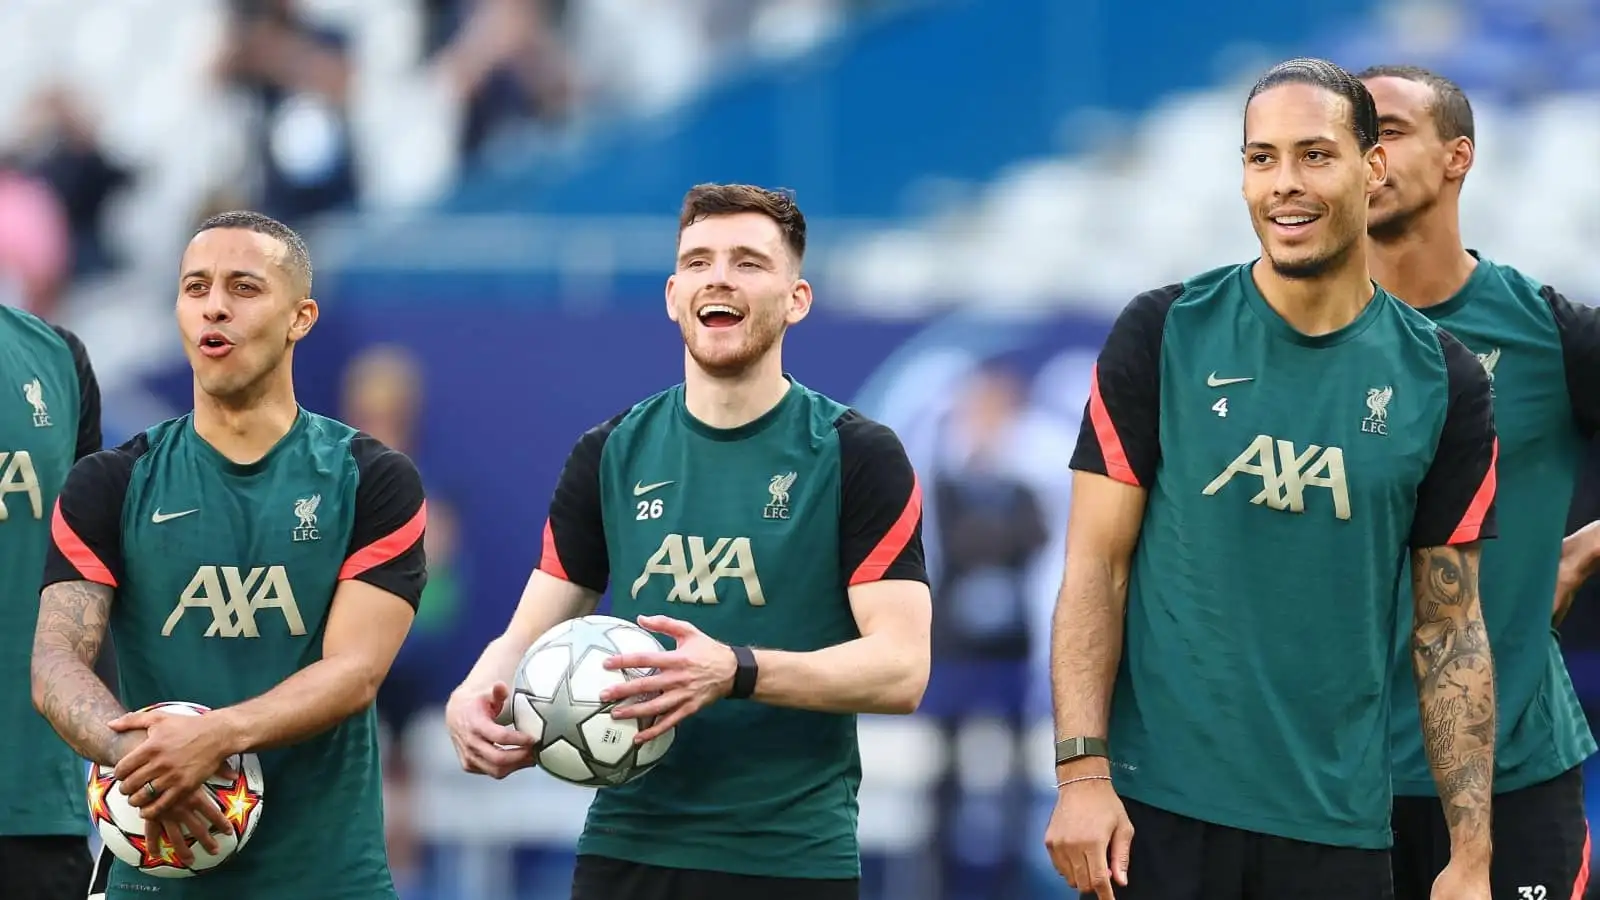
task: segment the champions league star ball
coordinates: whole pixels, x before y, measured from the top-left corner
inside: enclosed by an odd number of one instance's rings
[[[219,852],[210,855],[194,836],[186,837],[195,859],[190,867],[183,864],[164,834],[154,845],[145,838],[143,817],[122,792],[112,766],[96,765],[91,768],[87,789],[91,821],[106,847],[121,861],[147,875],[166,878],[188,878],[219,866],[245,846],[261,819],[264,782],[258,756],[248,753],[229,757],[226,764],[236,775],[232,780],[211,777],[203,784],[232,827],[231,832],[216,834]],[[176,715],[200,715],[209,711],[206,707],[186,702],[163,702],[140,709]]]
[[[535,641],[518,666],[510,707],[514,728],[534,738],[539,766],[555,777],[581,786],[604,787],[624,784],[647,773],[670,748],[676,733],[672,729],[644,744],[634,745],[635,734],[653,724],[654,719],[613,718],[610,711],[619,704],[601,702],[600,693],[607,687],[656,673],[654,669],[605,670],[605,659],[619,653],[658,652],[665,650],[654,635],[630,622],[609,616],[591,615],[561,623]],[[620,702],[640,702],[653,694]]]

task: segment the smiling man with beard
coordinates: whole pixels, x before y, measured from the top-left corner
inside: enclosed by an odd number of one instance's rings
[[[640,744],[676,726],[674,746],[646,777],[597,792],[579,848],[573,900],[848,900],[859,896],[857,713],[907,714],[918,706],[929,672],[931,606],[923,562],[920,486],[899,440],[890,429],[793,381],[781,368],[782,337],[811,309],[812,290],[800,274],[806,221],[789,195],[748,185],[700,185],[689,192],[682,208],[675,273],[666,280],[666,307],[685,345],[685,380],[592,429],[578,440],[555,487],[539,558],[507,630],[489,646],[448,705],[448,724],[464,768],[498,778],[535,763],[528,736],[496,724],[515,665],[536,637],[564,620],[591,613],[609,584],[614,612],[666,637],[671,652],[614,656],[608,667],[660,670],[610,690],[607,700],[660,693],[613,714],[660,718],[636,737]]]
[[[1056,866],[1075,888],[1125,900],[1237,900],[1242,897],[1377,900],[1392,897],[1388,725],[1395,622],[1407,617],[1430,763],[1445,804],[1452,853],[1431,895],[1436,900],[1488,900],[1495,708],[1493,670],[1477,588],[1479,541],[1493,535],[1495,437],[1488,380],[1469,350],[1369,280],[1365,238],[1368,197],[1384,183],[1386,161],[1372,96],[1359,80],[1327,61],[1297,58],[1268,70],[1246,99],[1242,157],[1242,191],[1261,245],[1261,258],[1143,294],[1125,308],[1100,351],[1076,453],[1066,568],[1051,641],[1059,792],[1046,841]],[[1394,590],[1408,554],[1415,574],[1408,611]]]

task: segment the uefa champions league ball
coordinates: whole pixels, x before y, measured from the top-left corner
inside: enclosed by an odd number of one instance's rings
[[[130,805],[111,766],[93,765],[88,779],[87,792],[91,821],[103,843],[119,860],[145,874],[165,878],[188,878],[220,866],[246,845],[260,821],[263,805],[264,781],[259,760],[252,752],[229,757],[226,764],[236,775],[231,779],[209,777],[203,785],[233,828],[229,833],[214,833],[220,849],[216,855],[209,854],[196,838],[184,831],[193,856],[193,864],[186,866],[180,861],[175,847],[163,835],[153,844],[145,838],[144,821],[138,809]],[[194,716],[210,712],[205,706],[184,702],[163,702],[139,710]]]
[[[635,746],[634,737],[653,723],[654,719],[613,718],[610,711],[619,704],[601,702],[600,693],[607,687],[656,673],[655,669],[606,670],[602,665],[608,657],[622,653],[661,652],[664,648],[654,635],[633,623],[609,616],[591,615],[561,623],[535,641],[518,666],[510,704],[513,727],[534,739],[539,766],[558,779],[593,788],[620,785],[640,777],[655,766],[673,743],[675,728],[644,744]],[[653,694],[620,702],[640,702]]]

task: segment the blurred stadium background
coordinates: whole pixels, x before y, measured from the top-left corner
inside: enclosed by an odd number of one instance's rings
[[[289,221],[311,237],[325,319],[298,358],[301,402],[359,425],[416,457],[430,485],[433,580],[413,634],[381,699],[390,745],[391,858],[408,900],[486,900],[562,897],[587,794],[532,772],[499,783],[461,775],[441,726],[440,703],[509,613],[533,555],[549,488],[579,431],[681,376],[679,339],[660,311],[681,193],[697,181],[747,181],[794,188],[811,221],[817,312],[789,339],[790,368],[802,380],[898,428],[930,488],[926,537],[936,583],[938,669],[921,715],[860,723],[867,772],[861,807],[869,898],[1028,900],[1064,895],[1040,848],[1052,791],[1043,638],[1059,567],[1071,451],[1092,357],[1116,310],[1137,291],[1254,255],[1255,245],[1238,192],[1238,139],[1245,86],[1272,61],[1308,52],[1354,67],[1386,61],[1428,65],[1461,81],[1477,106],[1481,150],[1463,211],[1469,244],[1593,302],[1600,282],[1600,4],[1593,0],[1330,0],[1315,4],[1141,0],[0,0],[0,301],[30,308],[79,331],[105,386],[107,443],[189,407],[189,376],[169,317],[177,259],[193,225],[209,212],[249,206]],[[1600,597],[1586,598],[1564,635],[1576,683],[1600,706]],[[1600,513],[1600,490],[1580,489],[1574,519]]]

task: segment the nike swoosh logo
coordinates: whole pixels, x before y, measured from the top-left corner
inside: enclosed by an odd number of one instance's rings
[[[660,488],[673,484],[674,482],[670,480],[647,485],[636,482],[633,491],[634,497],[643,496]]]
[[[198,509],[193,509],[176,513],[164,514],[158,509],[152,515],[151,519],[152,523],[159,524],[175,519],[190,515],[199,511]]]
[[[1254,377],[1219,378],[1214,371],[1208,377],[1206,383],[1208,387],[1216,388],[1235,384],[1253,381]]]

